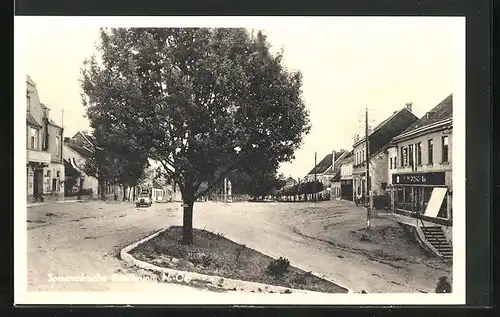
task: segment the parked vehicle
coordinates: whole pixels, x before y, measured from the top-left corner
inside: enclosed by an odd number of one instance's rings
[[[151,207],[152,203],[152,201],[149,194],[141,194],[136,200],[135,205],[136,203],[136,207],[140,207],[144,206],[147,207]]]

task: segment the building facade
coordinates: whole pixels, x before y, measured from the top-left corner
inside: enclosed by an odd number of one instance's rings
[[[426,220],[437,223],[447,227],[452,227],[452,155],[453,99],[451,94],[435,107],[402,133],[393,139],[392,160],[388,161],[390,167],[392,166],[392,183],[391,204],[394,211],[408,215],[422,214]]]
[[[353,166],[354,158],[352,150],[346,156],[343,160],[341,165],[340,172],[341,199],[346,200],[353,201]]]
[[[45,200],[64,200],[64,182],[65,172],[63,160],[63,128],[50,119],[50,109],[41,103],[35,83],[27,75],[26,106],[26,141],[27,157],[26,168],[27,178],[26,185],[28,202],[33,202]]]
[[[373,196],[387,195],[388,173],[387,158],[391,140],[410,126],[418,119],[412,112],[411,104],[409,102],[404,108],[396,112],[373,129],[368,134],[369,155],[367,155],[366,144],[366,138],[359,140],[356,138],[353,147],[353,196],[355,201],[363,201],[368,197],[366,173],[366,165],[367,157],[369,157],[369,186]]]
[[[98,198],[99,190],[98,178],[86,174],[85,171],[86,160],[92,155],[93,147],[84,146],[80,143],[78,137],[80,133],[79,131],[73,138],[65,138],[63,144],[63,158],[65,166],[66,175],[65,176],[65,197],[77,196],[79,191],[82,194],[90,198]]]
[[[350,153],[346,151],[343,151],[336,159],[335,158],[332,166],[331,167],[332,172],[333,170],[334,175],[332,179],[331,180],[331,185],[330,189],[331,197],[332,200],[337,200],[342,199],[342,187],[341,170],[344,163],[345,159]]]

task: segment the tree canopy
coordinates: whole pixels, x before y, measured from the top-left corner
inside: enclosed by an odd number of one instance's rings
[[[246,29],[170,28],[119,28],[101,30],[101,41],[98,47],[99,56],[94,56],[85,62],[82,74],[83,101],[90,119],[96,125],[106,126],[105,131],[113,131],[120,137],[130,139],[153,159],[159,161],[181,190],[184,202],[183,239],[185,243],[192,243],[192,217],[193,203],[234,170],[253,170],[256,161],[263,162],[266,170],[276,169],[279,163],[292,160],[295,151],[301,144],[303,136],[310,129],[308,114],[301,96],[302,77],[300,72],[289,71],[282,64],[282,53],[273,55],[264,33],[250,34]]]

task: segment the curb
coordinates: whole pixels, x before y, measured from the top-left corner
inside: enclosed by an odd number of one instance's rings
[[[84,203],[93,200],[63,200],[59,201],[45,202],[41,203],[27,204],[27,208],[50,205],[60,204],[75,203]]]
[[[261,283],[238,280],[226,278],[214,275],[209,275],[198,273],[178,270],[161,267],[139,260],[133,257],[129,252],[138,246],[156,237],[169,228],[164,228],[151,235],[144,238],[139,241],[127,246],[120,251],[120,258],[130,265],[138,267],[147,270],[155,271],[163,274],[163,276],[174,277],[175,280],[180,276],[182,278],[177,280],[187,283],[191,280],[196,280],[227,290],[245,290],[251,292],[258,293],[264,290],[268,293],[282,293],[286,292],[310,294],[327,294],[325,293],[284,287]],[[329,279],[321,277],[318,274],[310,273],[317,277],[333,283],[346,290],[347,290],[347,295],[353,293],[352,290]],[[301,269],[301,268],[295,266],[296,268]]]

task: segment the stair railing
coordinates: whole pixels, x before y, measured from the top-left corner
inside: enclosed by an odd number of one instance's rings
[[[416,212],[417,218],[417,227],[420,220],[421,226],[424,229],[426,229],[425,223],[424,222],[419,212]],[[430,233],[431,237],[435,239],[438,243],[438,252],[440,252],[441,247],[441,243],[440,239],[437,238],[432,231],[427,231]],[[424,232],[424,237],[425,235],[425,230],[421,230]]]

